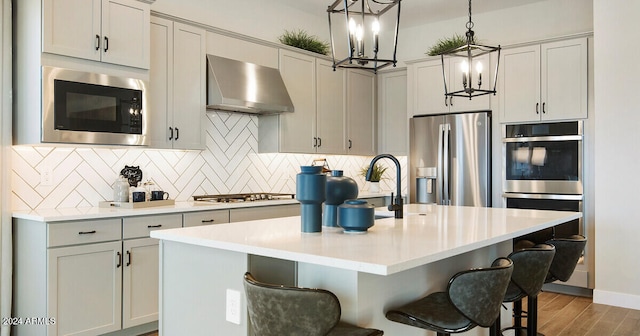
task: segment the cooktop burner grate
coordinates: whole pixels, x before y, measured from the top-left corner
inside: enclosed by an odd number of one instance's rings
[[[194,195],[193,197],[194,201],[221,202],[221,203],[238,202],[263,201],[270,200],[291,199],[295,199],[295,194],[277,193],[241,193],[239,194],[232,194],[210,195]]]

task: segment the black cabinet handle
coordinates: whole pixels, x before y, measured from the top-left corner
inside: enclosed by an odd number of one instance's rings
[[[179,138],[179,128],[175,128],[176,132],[176,135],[175,140],[178,140]]]
[[[96,230],[91,230],[93,231],[81,231],[77,233],[81,235],[90,234],[95,234],[96,232]]]
[[[320,137],[318,137],[318,146],[316,147],[321,147],[322,141]]]
[[[169,140],[173,140],[173,129],[174,128],[170,127],[169,126],[170,134]]]
[[[450,102],[450,106],[451,106],[455,105],[453,103],[453,96],[450,96],[449,100]]]
[[[445,96],[445,106],[449,107],[447,106],[449,106],[448,103],[448,97]]]
[[[116,266],[116,268],[117,268],[121,267],[122,263],[122,254],[119,252],[117,252],[118,262]]]
[[[316,137],[314,137],[313,140],[314,141],[313,146],[314,148],[318,147],[318,138]]]
[[[127,261],[126,266],[129,266],[131,263],[131,255],[130,251],[126,251],[127,257]]]
[[[546,114],[546,110],[545,105],[546,107],[546,103],[545,101],[542,105],[542,113],[545,114]]]
[[[163,226],[160,224],[156,225],[149,225],[146,227],[151,228],[159,228]]]
[[[100,36],[96,34],[96,50],[97,52],[100,48]]]
[[[109,41],[107,36],[105,36],[104,39],[104,52],[107,52],[109,48]]]
[[[210,219],[208,220],[203,220],[200,222],[205,223],[211,223],[215,221],[214,219]]]
[[[351,149],[352,147],[352,140],[348,140],[349,146],[348,144],[348,149]]]
[[[536,103],[536,114],[539,114],[539,103]]]

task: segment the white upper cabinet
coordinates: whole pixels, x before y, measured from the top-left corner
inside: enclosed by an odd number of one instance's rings
[[[378,149],[378,153],[389,153],[395,155],[407,155],[408,131],[407,100],[407,69],[398,71],[378,73],[378,118],[379,124]]]
[[[315,153],[316,121],[316,61],[315,57],[280,49],[280,72],[295,109],[294,113],[282,113],[279,115],[280,141],[279,151],[291,153]]]
[[[151,24],[152,48],[149,91],[150,103],[150,147],[157,148],[190,149],[200,149],[204,148],[202,120],[205,116],[206,92],[205,33],[203,29],[160,18],[153,17]]]
[[[316,63],[317,87],[317,92],[316,139],[315,148],[317,153],[332,154],[340,154],[345,152],[345,116],[344,83],[345,79],[344,74],[344,70],[340,69],[333,70],[332,62],[324,60],[318,59]]]
[[[356,155],[376,155],[376,116],[375,109],[376,75],[366,71],[350,69],[346,71],[347,103],[346,111],[347,123],[347,154]]]
[[[479,96],[472,99],[461,97],[445,97],[442,60],[437,59],[413,63],[409,65],[407,74],[408,86],[408,108],[410,117],[417,115],[432,114],[490,109],[490,95]],[[447,77],[449,87],[447,88],[449,92],[462,90],[462,73],[461,66],[462,58],[444,58],[444,73]],[[479,59],[483,62],[484,68],[482,82],[482,89],[490,89],[491,79],[493,78],[489,55],[485,55]],[[474,78],[474,86],[477,86],[477,78]]]
[[[500,68],[500,100],[501,122],[529,122],[551,120],[579,119],[587,117],[588,54],[586,37],[572,40],[562,41],[504,50],[501,57]]]
[[[45,52],[127,66],[148,69],[149,65],[150,29],[150,6],[145,3],[133,0],[43,0],[43,41],[42,50]]]

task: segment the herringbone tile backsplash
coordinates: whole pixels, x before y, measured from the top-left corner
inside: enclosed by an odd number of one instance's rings
[[[161,150],[132,147],[70,147],[14,146],[12,158],[12,194],[13,210],[20,210],[97,206],[99,202],[112,199],[112,186],[123,166],[140,166],[143,172],[143,181],[150,179],[177,201],[188,201],[193,195],[256,192],[272,192],[295,193],[295,179],[301,165],[310,165],[315,158],[326,158],[330,168],[344,170],[344,175],[356,179],[362,191],[369,186],[357,172],[371,161],[371,157],[359,156],[302,154],[258,154],[258,117],[250,115],[220,112],[208,112],[206,125],[206,150],[200,151]],[[389,160],[381,160],[380,163],[391,168],[385,173],[388,179],[381,181],[381,190],[386,193],[395,189],[395,168]],[[406,157],[398,157],[403,167],[403,187],[406,193]],[[42,175],[51,172],[52,183],[42,183]]]

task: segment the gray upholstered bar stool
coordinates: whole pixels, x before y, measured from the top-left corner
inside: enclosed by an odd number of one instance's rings
[[[560,281],[565,282],[569,280],[575,269],[579,260],[583,253],[587,240],[584,236],[578,235],[573,235],[566,238],[555,238],[547,241],[546,243],[555,246],[556,252],[544,282],[549,283],[556,281]],[[528,319],[527,324],[533,323],[536,331],[537,329],[537,297],[528,299]],[[526,248],[534,245],[534,243],[529,241],[519,241],[515,245],[516,249],[521,248]]]
[[[449,281],[446,292],[436,292],[416,301],[411,302],[403,306],[387,311],[386,316],[389,320],[428,330],[436,331],[439,336],[467,331],[477,326],[486,327],[493,326],[496,319],[500,313],[500,309],[513,271],[513,262],[506,258],[498,258],[493,262],[491,267],[474,269],[460,272],[454,275]]]
[[[537,329],[536,320],[537,322],[537,311],[531,308],[532,298],[536,298],[541,291],[543,286],[556,251],[554,245],[544,244],[541,244],[530,247],[514,251],[507,257],[514,262],[514,268],[508,288],[505,296],[503,302],[513,302],[513,308],[514,324],[510,327],[500,330],[500,316],[496,319],[492,334],[501,334],[503,330],[514,329],[517,336],[523,328],[521,320],[523,312],[522,309],[522,298],[528,297],[527,331],[527,335],[536,335]]]
[[[284,286],[261,283],[248,272],[244,276],[244,286],[247,299],[247,307],[252,330],[255,336],[323,336],[327,335],[336,336],[373,336],[384,335],[381,330],[363,328],[340,322],[341,308],[338,298],[328,290]]]

